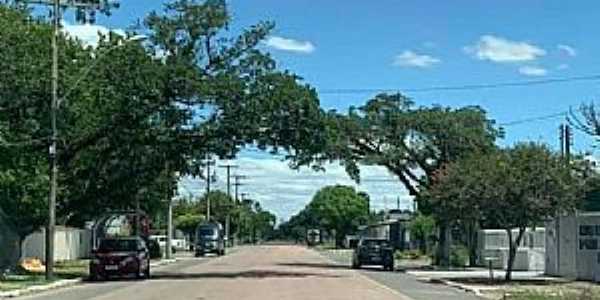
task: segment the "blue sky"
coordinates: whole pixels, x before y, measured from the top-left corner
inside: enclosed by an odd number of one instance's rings
[[[273,20],[277,26],[270,40],[262,46],[273,54],[282,67],[294,71],[319,90],[323,107],[344,110],[349,106],[363,103],[374,93],[354,93],[348,94],[326,93],[336,89],[385,89],[398,90],[430,87],[528,81],[600,74],[600,41],[597,37],[599,2],[595,1],[492,1],[400,1],[386,0],[372,1],[256,0],[252,1],[232,0],[229,5],[233,16],[231,31],[236,32],[261,20]],[[504,123],[561,112],[599,98],[600,81],[577,82],[480,90],[406,93],[420,105],[440,104],[449,106],[480,105],[489,112],[490,117]],[[556,149],[558,145],[558,126],[565,119],[558,117],[542,121],[528,122],[506,127],[507,136],[500,144],[509,145],[517,141],[531,140],[545,142]],[[97,24],[114,29],[126,28],[153,9],[160,9],[162,1],[121,0],[121,8],[108,18],[102,16]],[[592,151],[593,140],[577,132],[574,144],[577,151]],[[300,205],[281,210],[280,214],[286,217]],[[245,158],[271,160],[267,157],[247,154]],[[394,190],[398,187],[390,184],[385,190]],[[382,197],[376,197],[380,208]],[[313,190],[302,194],[309,197]],[[380,176],[387,176],[382,169]]]

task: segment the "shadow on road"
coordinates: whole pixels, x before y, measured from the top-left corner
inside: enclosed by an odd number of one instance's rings
[[[217,272],[195,273],[178,273],[162,272],[153,274],[151,280],[182,280],[205,279],[237,279],[242,278],[257,279],[280,278],[299,278],[310,277],[333,278],[338,278],[341,276],[327,274],[323,274],[304,272],[292,272],[268,270],[251,270],[253,271],[233,272]]]
[[[326,263],[279,263],[278,266],[293,267],[303,267],[310,268],[329,269],[351,269],[350,266],[340,264]]]

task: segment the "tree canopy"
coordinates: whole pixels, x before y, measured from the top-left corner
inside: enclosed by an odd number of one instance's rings
[[[501,131],[495,128],[492,120],[487,119],[485,111],[478,107],[467,107],[456,109],[438,106],[426,107],[416,107],[412,100],[399,93],[397,94],[379,94],[362,106],[350,108],[348,114],[340,114],[336,112],[328,112],[326,121],[327,158],[339,159],[344,164],[349,175],[356,180],[360,179],[359,164],[383,166],[393,173],[411,194],[415,196],[427,185],[429,178],[445,163],[453,161],[475,152],[484,153],[493,149],[496,138],[502,136]]]
[[[315,90],[290,71],[279,71],[274,60],[257,46],[274,27],[270,22],[261,22],[236,35],[229,30],[230,16],[225,1],[213,0],[207,1],[173,0],[162,11],[153,12],[145,19],[143,28],[127,35],[142,33],[150,37],[147,42],[131,41],[114,33],[102,37],[98,47],[90,47],[64,33],[59,36],[60,67],[58,128],[59,132],[58,158],[60,173],[59,181],[58,214],[60,223],[80,225],[104,212],[116,209],[133,209],[137,201],[151,214],[164,208],[165,199],[171,198],[178,176],[202,176],[206,154],[215,154],[221,157],[233,157],[246,145],[285,154],[293,166],[308,160],[315,146],[311,133],[322,127],[321,112]],[[47,20],[31,18],[27,12],[0,4],[0,149],[0,183],[3,187],[0,204],[7,211],[27,211],[28,220],[22,219],[33,228],[44,223],[45,188],[47,181],[47,151],[49,143],[50,63],[50,42],[52,31]]]

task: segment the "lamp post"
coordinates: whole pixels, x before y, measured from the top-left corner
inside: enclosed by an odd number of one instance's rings
[[[52,64],[51,109],[50,113],[51,123],[51,137],[49,149],[50,184],[48,206],[48,221],[45,238],[46,239],[45,258],[46,266],[45,277],[49,280],[53,279],[54,275],[54,244],[56,221],[56,208],[57,186],[58,169],[57,160],[58,153],[57,144],[59,134],[57,126],[57,117],[59,105],[58,92],[59,73],[58,72],[58,38],[60,31],[60,0],[54,0],[54,20],[53,25],[54,27],[52,39]],[[83,70],[75,83],[65,94],[61,99],[67,98],[70,94],[98,63],[99,59],[98,56],[92,64]],[[132,42],[139,41],[146,38],[143,36],[135,36],[126,40],[126,42]],[[101,54],[105,54],[126,44],[122,43],[107,50]]]

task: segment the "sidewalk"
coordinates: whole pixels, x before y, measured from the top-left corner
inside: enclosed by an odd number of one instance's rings
[[[542,271],[512,271],[513,282],[507,284],[503,281],[505,274],[505,270],[493,270],[493,281],[491,280],[489,270],[482,269],[473,269],[461,271],[430,271],[412,270],[406,271],[406,274],[412,275],[422,282],[436,283],[445,285],[473,293],[478,296],[482,297],[496,291],[505,291],[513,287],[514,284],[521,285],[550,285],[554,283],[562,283],[567,282],[563,279],[545,276]]]

